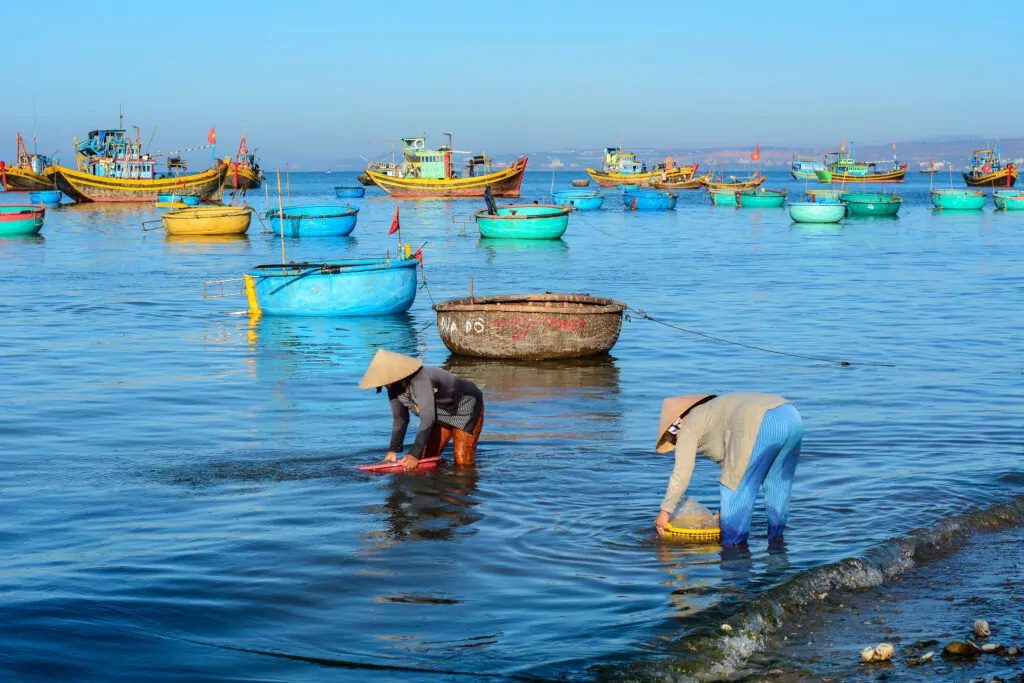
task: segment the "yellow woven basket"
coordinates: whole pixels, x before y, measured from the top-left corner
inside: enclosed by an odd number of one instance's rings
[[[665,524],[665,537],[675,540],[690,542],[719,542],[721,538],[721,532],[720,528],[697,529],[693,528],[676,527],[670,524]]]

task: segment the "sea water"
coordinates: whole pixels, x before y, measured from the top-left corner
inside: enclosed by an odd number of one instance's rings
[[[206,290],[232,293],[247,267],[281,261],[281,242],[256,219],[246,239],[174,239],[140,226],[159,215],[151,206],[75,205],[50,209],[40,238],[0,240],[0,674],[5,680],[492,680],[517,676],[587,678],[594,669],[671,656],[670,643],[742,610],[759,594],[819,566],[863,553],[877,543],[974,506],[1008,500],[1022,488],[1024,213],[932,211],[925,178],[896,187],[906,200],[897,219],[850,219],[839,225],[793,225],[785,209],[750,210],[711,206],[702,192],[682,192],[675,212],[626,212],[614,188],[601,211],[573,215],[562,241],[481,241],[470,218],[483,201],[400,201],[401,240],[424,249],[425,281],[409,314],[386,319],[249,318],[243,296],[203,299],[204,281],[235,280]],[[766,549],[764,514],[757,513],[747,554],[659,543],[652,527],[673,461],[652,451],[661,399],[668,395],[739,390],[780,393],[799,407],[806,429],[784,549]],[[437,336],[431,302],[476,293],[583,292],[622,300],[634,308],[610,357],[577,362],[483,362],[451,357]],[[356,388],[367,363],[379,347],[417,356],[477,381],[486,395],[486,420],[476,468],[417,476],[372,476],[353,469],[385,454],[391,421],[385,397]],[[286,239],[285,260],[364,258],[396,254],[397,238],[387,232],[397,203],[371,187],[351,238]],[[292,174],[287,204],[333,202],[335,184],[351,184],[355,174]],[[522,199],[549,201],[548,192],[581,173],[527,173]],[[717,508],[717,467],[701,458],[689,494]],[[635,310],[689,331],[799,356],[851,362],[849,367],[733,345],[645,320]],[[805,184],[774,173],[767,184],[800,196]],[[262,211],[265,193],[259,189],[248,200]]]

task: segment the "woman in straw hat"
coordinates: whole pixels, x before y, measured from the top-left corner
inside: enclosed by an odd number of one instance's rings
[[[672,397],[664,400],[659,424],[656,451],[662,453],[675,449],[675,464],[655,525],[659,534],[663,534],[670,515],[689,485],[697,453],[701,453],[720,465],[720,520],[723,546],[741,545],[747,541],[757,491],[763,487],[768,521],[768,541],[782,538],[786,522],[793,479],[800,452],[803,430],[801,417],[793,405],[780,396],[757,393],[735,393],[718,396],[712,394]]]
[[[439,457],[449,441],[454,441],[453,449],[456,466],[474,465],[476,450],[483,424],[484,405],[482,391],[474,384],[440,368],[426,367],[418,359],[381,349],[376,354],[360,382],[360,389],[376,388],[378,393],[386,386],[393,418],[392,435],[385,461],[396,461],[403,447],[408,426],[410,409],[420,417],[420,423],[414,442],[400,462],[408,469],[415,468],[421,458]]]

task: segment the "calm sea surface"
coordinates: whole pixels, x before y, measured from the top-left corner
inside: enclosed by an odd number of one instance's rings
[[[151,206],[70,206],[48,211],[42,238],[0,240],[0,680],[415,681],[587,676],[588,666],[658,656],[670,641],[745,604],[764,589],[808,568],[857,554],[874,543],[958,511],[1012,497],[1024,484],[1024,334],[1024,214],[932,212],[923,176],[898,189],[906,201],[898,219],[851,219],[838,226],[794,226],[785,211],[711,207],[702,192],[682,193],[676,212],[626,213],[612,189],[601,212],[573,215],[563,241],[483,242],[467,219],[480,201],[402,202],[404,240],[425,246],[427,283],[409,315],[390,319],[248,319],[243,297],[202,299],[204,281],[239,277],[248,266],[280,260],[280,241],[255,222],[247,239],[209,242],[143,232],[139,223],[159,216]],[[660,402],[665,395],[736,390],[779,392],[796,402],[807,426],[785,552],[767,553],[763,515],[757,514],[749,556],[723,559],[717,550],[659,545],[651,527],[673,460],[651,452]],[[472,278],[477,294],[551,290],[615,297],[675,325],[759,346],[855,363],[845,368],[710,342],[633,316],[608,360],[527,365],[451,358],[437,336],[430,301],[466,295]],[[420,356],[479,382],[487,397],[486,424],[475,470],[417,476],[369,476],[353,467],[384,455],[390,431],[387,402],[356,384],[378,347]],[[394,202],[370,190],[352,238],[287,240],[288,260],[384,256]],[[334,203],[332,186],[355,181],[352,173],[291,174],[293,203]],[[716,467],[703,460],[690,490],[707,503],[717,503]],[[552,174],[528,173],[523,198],[545,200]],[[777,173],[768,185],[804,188]],[[25,195],[0,195],[0,202],[24,201]],[[263,209],[262,189],[249,202]]]

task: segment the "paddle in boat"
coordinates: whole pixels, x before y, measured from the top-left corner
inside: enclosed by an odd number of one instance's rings
[[[1019,176],[1019,172],[1014,164],[1004,161],[999,154],[997,145],[990,149],[975,150],[972,156],[970,169],[962,174],[967,185],[973,187],[1013,187]]]
[[[1024,191],[1020,190],[999,190],[993,193],[993,200],[997,209],[1005,211],[1011,211],[1024,210]]]
[[[417,267],[422,256],[418,253],[414,256],[395,259],[389,258],[342,260],[264,265],[256,266],[245,274],[244,282],[250,310],[255,315],[326,316],[367,316],[396,314],[408,311],[414,302],[417,290]]]
[[[603,170],[599,171],[591,168],[585,168],[588,175],[601,187],[614,187],[625,184],[629,184],[647,187],[654,181],[668,182],[690,179],[700,165],[676,166],[671,157],[667,157],[664,162],[656,165],[652,170],[648,170],[646,164],[637,161],[634,153],[623,152],[617,146],[604,149]]]
[[[52,159],[46,156],[27,152],[21,133],[16,133],[16,161],[10,167],[0,160],[0,187],[8,192],[21,191],[42,191],[54,189]]]
[[[812,202],[790,202],[788,206],[790,216],[793,221],[799,223],[837,223],[845,217],[846,209],[845,205],[837,201],[831,203],[810,201]]]
[[[590,211],[600,209],[603,204],[604,198],[602,194],[596,190],[557,190],[552,193],[553,203],[562,206],[578,211]]]
[[[953,210],[982,210],[987,200],[987,195],[980,190],[960,189],[951,188],[949,189],[932,189],[930,194],[933,205],[936,209]]]
[[[29,236],[38,234],[43,227],[45,216],[45,208],[37,205],[0,205],[0,236],[6,237],[13,236]]]
[[[770,190],[762,188],[751,190],[740,190],[735,193],[737,206],[744,208],[777,208],[784,205],[786,197],[786,190]]]
[[[234,191],[260,188],[264,179],[264,175],[254,155],[248,148],[246,136],[242,135],[237,153],[234,159],[226,159],[227,169],[225,181],[225,189]]]
[[[679,196],[672,192],[640,188],[626,190],[623,194],[623,204],[625,209],[633,211],[674,210]]]
[[[845,203],[848,217],[872,217],[885,216],[889,217],[897,215],[901,206],[902,198],[894,194],[890,194],[874,192],[844,192],[840,196],[841,201]]]
[[[209,207],[192,207],[168,211],[162,215],[161,221],[167,234],[174,236],[235,236],[244,235],[250,226],[253,209],[248,206],[213,206]]]
[[[585,357],[609,352],[619,337],[625,304],[614,300],[582,294],[544,293],[461,298],[435,304],[438,332],[444,344],[453,354],[481,358],[529,360]]]
[[[179,157],[169,157],[167,174],[159,174],[156,169],[156,157],[142,151],[141,139],[128,140],[123,129],[93,130],[84,142],[75,141],[77,170],[57,165],[55,178],[58,189],[80,202],[155,202],[160,194],[170,193],[195,195],[205,199],[221,192],[228,166],[223,163],[197,174],[187,174]]]
[[[851,143],[849,152],[843,143],[838,152],[831,152],[826,156],[824,169],[816,171],[816,175],[819,181],[825,183],[875,183],[904,182],[908,164],[899,162],[895,157],[895,144],[894,147],[894,159],[885,161],[856,161],[854,153],[854,145]]]
[[[383,162],[373,162],[365,171],[365,175],[379,187],[392,196],[403,198],[437,198],[482,197],[486,188],[490,187],[494,197],[519,198],[528,158],[522,157],[507,168],[492,171],[492,160],[485,154],[470,156],[464,175],[460,176],[454,166],[452,144],[441,146],[438,150],[426,149],[426,136],[414,136],[402,139],[403,147],[403,161],[399,164]]]
[[[293,237],[321,237],[348,236],[353,232],[357,221],[358,208],[348,205],[341,206],[333,205],[317,205],[313,206],[285,206],[282,213],[275,209],[266,212],[266,218],[270,220],[274,235],[281,236],[283,223],[283,235]]]

